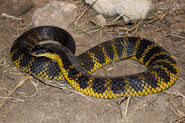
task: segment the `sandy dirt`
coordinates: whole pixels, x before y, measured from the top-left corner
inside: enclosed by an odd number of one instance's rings
[[[59,83],[47,82],[42,82],[28,75],[24,74],[13,65],[11,63],[9,59],[9,51],[15,39],[25,31],[29,29],[32,15],[37,8],[42,7],[50,0],[34,0],[32,4],[29,0],[19,0],[20,4],[22,2],[25,7],[15,6],[13,0],[2,0],[0,3],[0,14],[4,13],[6,14],[0,15],[0,104],[0,122],[3,123],[136,123],[185,123],[185,4],[184,0],[154,0],[154,9],[148,13],[149,18],[137,20],[132,20],[133,24],[129,24],[123,21],[123,19],[118,20],[119,26],[110,25],[104,28],[93,29],[96,25],[92,24],[89,20],[94,18],[98,14],[91,8],[78,22],[79,27],[82,31],[75,29],[73,23],[68,30],[74,38],[77,45],[77,55],[106,40],[121,36],[138,36],[153,40],[166,49],[175,57],[180,69],[180,74],[176,83],[169,89],[164,92],[158,94],[141,97],[136,97],[107,100],[94,98],[82,95],[75,92],[67,87],[60,87]],[[131,74],[140,72],[146,70],[146,68],[135,61],[125,60],[117,63],[113,63],[93,73],[97,75],[114,76]],[[78,16],[89,7],[81,0],[64,0],[76,4],[78,7]],[[117,16],[112,17],[104,16],[109,25]],[[8,98],[8,94],[13,91],[14,87],[22,82],[23,85],[18,88]],[[165,3],[167,9],[163,10],[160,10],[161,3]],[[6,99],[5,103],[2,102]]]

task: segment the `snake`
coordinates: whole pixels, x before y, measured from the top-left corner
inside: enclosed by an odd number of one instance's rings
[[[16,39],[12,46],[10,50],[10,59],[15,66],[20,69],[24,72],[47,80],[64,81],[64,80],[73,88],[77,91],[89,96],[106,99],[111,99],[121,97],[138,96],[142,96],[154,94],[159,93],[171,87],[176,81],[179,75],[179,69],[174,57],[166,50],[153,41],[144,38],[136,37],[120,37],[106,41],[97,45],[90,49],[79,55],[75,55],[76,47],[75,42],[72,36],[65,30],[61,28],[53,26],[38,26],[40,27],[35,27],[25,32]],[[146,71],[129,75],[118,76],[114,77],[106,76],[101,76],[93,75],[92,73],[106,65],[115,62],[128,59],[134,60],[147,67]]]

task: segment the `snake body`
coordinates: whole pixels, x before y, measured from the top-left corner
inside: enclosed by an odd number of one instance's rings
[[[75,49],[75,44],[73,38],[64,30],[57,27],[49,26],[43,26],[34,28],[26,32],[22,35],[16,39],[10,51],[10,58],[14,65],[15,65],[23,71],[37,76],[45,79],[54,80],[66,80],[69,85],[76,90],[86,95],[101,98],[115,98],[123,96],[141,96],[158,93],[167,89],[173,85],[177,79],[179,73],[178,66],[172,55],[169,54],[166,50],[159,46],[155,43],[146,39],[135,37],[124,37],[118,38],[104,42],[77,56],[74,55]],[[100,77],[94,76],[90,74],[103,66],[115,61],[119,61],[125,59],[130,59],[135,60],[147,67],[147,71],[137,74],[118,77]],[[60,44],[47,43],[41,44],[46,40],[51,40],[56,42]]]

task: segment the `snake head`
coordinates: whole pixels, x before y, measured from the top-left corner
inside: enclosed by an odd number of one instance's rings
[[[30,54],[36,57],[45,57],[53,60],[57,62],[60,62],[58,61],[62,58],[66,60],[67,59],[68,59],[72,60],[74,56],[71,52],[71,51],[66,48],[63,46],[55,44],[48,43],[46,44],[39,44],[37,45],[33,48],[32,49],[30,52]]]
[[[43,54],[49,52],[49,49],[46,48],[39,45],[38,45],[33,48],[32,49],[30,52],[31,55],[39,57],[39,56],[43,56]]]
[[[57,45],[48,43],[49,44],[39,44],[35,46],[35,47],[31,49],[30,53],[32,56],[39,57],[45,57],[53,60],[56,61],[60,59],[58,54]]]

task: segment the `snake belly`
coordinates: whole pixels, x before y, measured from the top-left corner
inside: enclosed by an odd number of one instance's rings
[[[14,43],[10,51],[10,57],[12,62],[19,68],[23,71],[42,78],[52,80],[58,80],[60,81],[65,79],[69,84],[72,87],[76,90],[86,95],[101,98],[115,98],[125,96],[125,97],[132,96],[141,96],[158,93],[163,91],[167,89],[173,85],[177,79],[179,73],[178,66],[172,55],[169,54],[166,50],[159,46],[155,43],[146,39],[135,37],[124,37],[118,38],[104,42],[77,56],[72,55],[75,51],[73,39],[67,34],[67,38],[64,39],[67,40],[69,38],[69,45],[63,44],[60,37],[60,33],[66,32],[57,27],[45,26],[41,27],[34,28],[26,32],[17,39]],[[94,76],[90,74],[100,68],[112,62],[123,60],[124,59],[130,59],[135,60],[144,65],[148,69],[144,72],[126,76],[116,77],[100,77]],[[47,48],[53,52],[47,52],[53,57],[39,57],[31,55],[30,51],[41,42],[45,40],[53,40],[63,45],[57,46],[58,44],[47,45]],[[70,44],[72,47],[71,49]]]

